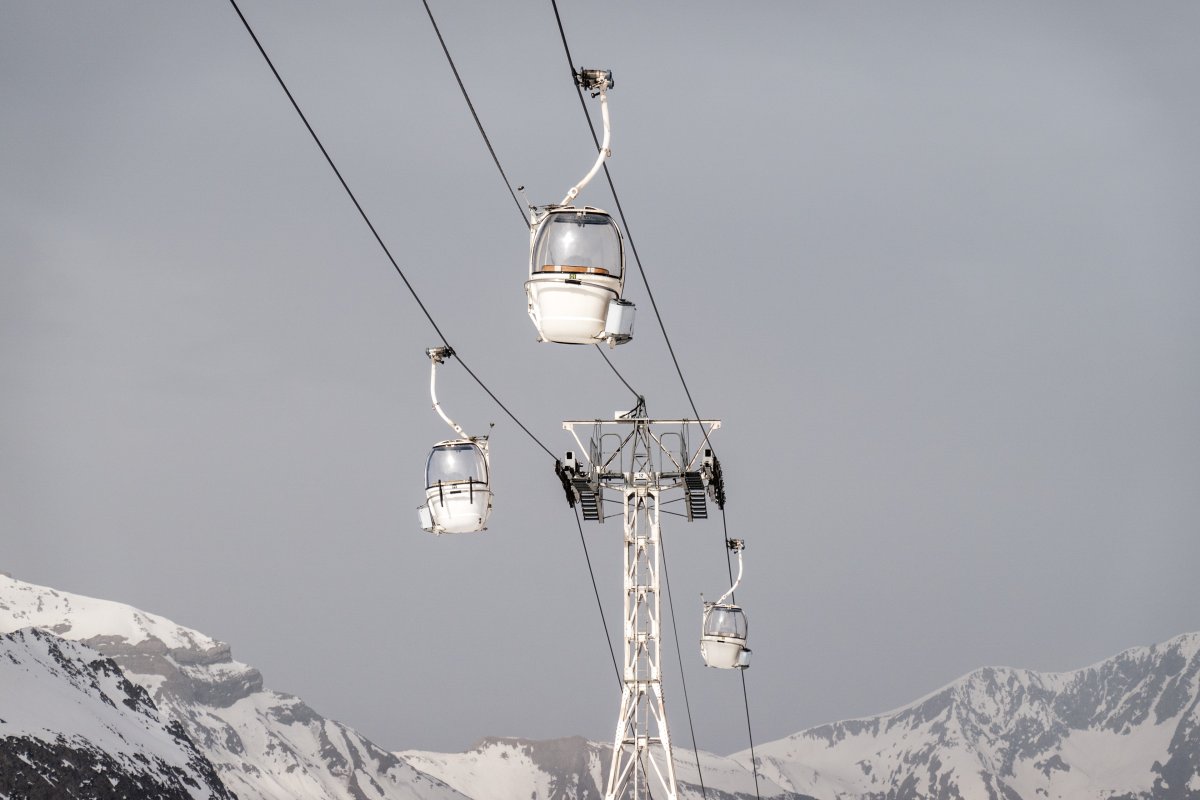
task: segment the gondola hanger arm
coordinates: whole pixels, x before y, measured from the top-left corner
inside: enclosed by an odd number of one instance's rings
[[[427,348],[426,353],[431,361],[431,373],[430,390],[433,408],[444,421],[463,439],[469,438],[463,429],[449,417],[442,409],[437,398],[436,389],[436,380],[437,366],[447,358],[454,355],[454,351],[448,346]]]
[[[559,205],[565,206],[570,204],[599,171],[607,158],[611,156],[610,144],[611,140],[611,129],[606,92],[613,84],[610,72],[599,70],[581,70],[576,75],[576,80],[582,88],[593,90],[600,100],[603,129],[603,140],[595,162],[587,174],[569,190]]]
[[[730,549],[737,553],[738,559],[738,571],[737,578],[729,590],[718,599],[717,605],[724,604],[727,598],[733,595],[741,581],[743,574],[743,567],[742,552],[744,548],[744,541],[740,539],[728,539],[727,544]]]

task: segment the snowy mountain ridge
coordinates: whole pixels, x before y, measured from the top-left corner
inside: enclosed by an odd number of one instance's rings
[[[258,671],[233,659],[228,645],[135,608],[20,582],[0,573],[0,744],[0,773],[55,781],[78,788],[88,776],[103,775],[130,796],[162,798],[360,800],[588,800],[600,797],[612,746],[575,737],[546,741],[486,737],[464,753],[386,752],[343,724],[325,719],[295,697],[267,690]],[[753,764],[747,751],[728,757],[693,752],[676,741],[675,753],[681,798],[807,800],[1200,800],[1200,634],[1184,634],[1159,645],[1133,648],[1080,670],[1053,673],[1002,667],[981,668],[905,706],[880,715],[821,725],[757,747]],[[85,797],[89,794],[23,794],[0,782],[0,797]]]
[[[417,768],[439,778],[474,800],[597,800],[602,796],[613,747],[577,737],[543,741],[488,736],[463,753],[404,751],[396,754]],[[697,771],[694,751],[677,744],[674,749],[679,796],[682,800],[754,800],[757,796],[767,800],[806,800],[803,796],[785,790],[760,774],[756,788],[754,775],[744,766],[731,759],[702,751],[698,754],[704,772]]]
[[[754,765],[747,750],[727,758],[700,752],[700,771],[692,752],[676,743],[675,753],[681,798],[813,798],[835,800],[1200,800],[1200,634],[1184,634],[1159,645],[1133,648],[1080,670],[1047,673],[1004,667],[980,668],[905,706],[883,714],[818,726],[757,747]],[[397,754],[476,800],[552,800],[599,797],[611,746],[577,738],[546,741],[486,738],[462,754],[407,751]]]
[[[112,659],[128,679],[145,690],[160,712],[179,722],[194,743],[212,763],[225,786],[241,800],[463,800],[462,795],[430,776],[423,774],[343,724],[322,717],[296,697],[265,689],[259,671],[233,659],[228,645],[164,619],[123,604],[89,598],[23,582],[0,573],[0,635],[34,625],[60,636],[79,641]]]
[[[219,780],[213,765],[190,740],[178,722],[163,718],[144,689],[128,681],[116,663],[87,647],[37,629],[25,629],[0,636],[0,797],[118,798],[235,800]]]
[[[1200,634],[1184,634],[1159,645],[1133,648],[1078,671],[1050,673],[1003,667],[982,667],[905,707],[880,715],[822,725],[755,748],[760,771],[785,788],[823,798],[869,800],[913,798],[1098,799],[1200,798]],[[749,752],[734,754],[733,759],[749,767]]]
[[[99,637],[123,640],[127,645],[136,645],[152,639],[162,643],[166,649],[193,652],[204,652],[227,647],[208,636],[165,619],[122,603],[72,594],[16,580],[0,572],[0,617],[6,629],[37,627],[71,640],[84,641]]]

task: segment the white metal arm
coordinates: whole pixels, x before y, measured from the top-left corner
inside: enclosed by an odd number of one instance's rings
[[[445,414],[438,401],[436,393],[436,374],[437,366],[448,353],[434,352],[442,349],[440,348],[435,348],[430,351],[427,351],[431,360],[431,376],[430,389],[433,408],[444,421],[462,438],[468,438],[463,429]]]
[[[603,124],[603,141],[596,160],[591,169],[577,184],[570,189],[559,205],[569,205],[579,193],[581,189],[585,187],[600,169],[606,159],[612,155],[609,148],[611,137],[610,121],[606,95],[603,86],[599,91]]]
[[[731,596],[739,585],[743,575],[743,568],[742,551],[743,547],[739,544],[738,546],[731,548],[736,551],[738,558],[738,564],[739,566],[737,578],[729,590],[719,598],[716,604],[719,605],[724,604],[727,597]]]

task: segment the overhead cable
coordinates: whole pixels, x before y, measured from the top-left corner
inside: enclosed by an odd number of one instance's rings
[[[453,60],[443,37],[430,8],[427,0],[422,0],[423,4],[465,101],[493,160],[521,216],[523,223],[528,224],[526,218],[524,209],[517,197],[492,145],[486,133]]]
[[[683,691],[686,714],[688,722],[694,756],[696,760],[697,769],[702,797],[707,797],[700,765],[700,760],[689,703],[676,618],[669,581],[669,574],[665,544],[660,531],[660,540],[659,544],[662,558],[663,573],[675,644]]]
[[[604,629],[605,639],[608,645],[614,671],[618,684],[622,683],[621,674],[612,644],[612,640],[604,613],[587,546],[579,514],[578,508],[573,506],[574,513],[578,528],[581,542],[597,603],[601,610],[600,616]]]
[[[616,367],[604,352],[603,348],[598,344],[593,346],[602,357],[617,377],[635,397],[641,398],[643,396],[633,388]]]
[[[450,347],[449,342],[385,243],[300,107],[235,0],[229,1],[306,128],[345,191],[382,250],[444,345]],[[457,359],[464,369],[500,408],[543,450],[553,459],[556,455],[525,425],[521,422],[476,374],[459,355]]]

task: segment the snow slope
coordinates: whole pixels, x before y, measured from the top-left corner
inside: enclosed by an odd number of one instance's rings
[[[19,581],[0,573],[0,623],[7,629],[30,627],[42,628],[67,639],[84,641],[97,637],[120,639],[132,646],[152,639],[163,643],[167,648],[205,651],[220,647],[219,643],[209,637],[160,617],[121,603],[71,594]]]
[[[214,765],[223,783],[242,800],[463,800],[463,796],[440,781],[422,773],[342,724],[322,717],[296,697],[265,689],[259,671],[232,659],[229,646],[200,633],[126,605],[79,596],[28,583],[0,574],[0,634],[34,625],[88,645],[114,660],[131,680],[145,689],[161,711],[180,722],[188,735]]]
[[[1133,648],[1092,666],[1072,672],[1046,673],[1007,668],[982,668],[905,707],[882,715],[819,726],[755,748],[761,771],[782,786],[827,800],[902,800],[906,798],[1002,798],[1006,800],[1199,799],[1200,790],[1200,634],[1185,634],[1158,646]],[[732,757],[748,767],[748,751]]]
[[[188,738],[179,723],[163,717],[143,689],[129,682],[115,663],[94,650],[38,629],[26,629],[0,636],[0,797],[118,798],[116,797],[234,799],[218,779],[215,769]]]
[[[406,751],[396,754],[423,771],[435,775],[474,800],[597,800],[601,798],[612,750],[611,745],[595,743],[576,737],[545,741],[490,737],[482,740],[465,752],[451,754],[416,751]],[[681,799],[748,800],[756,797],[754,777],[744,766],[730,759],[704,752],[699,753],[702,773],[696,769],[696,757],[690,749],[675,746],[675,759]],[[786,791],[760,775],[759,796],[776,800],[802,800],[801,796]]]

